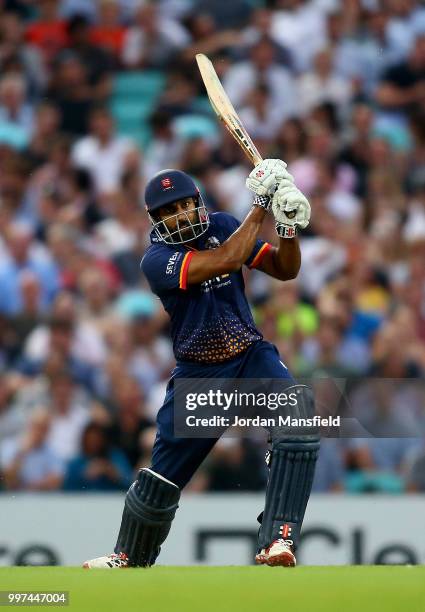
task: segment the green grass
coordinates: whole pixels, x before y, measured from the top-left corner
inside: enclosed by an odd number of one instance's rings
[[[129,612],[135,610],[150,612],[228,612],[272,612],[280,610],[287,612],[351,611],[362,612],[417,612],[425,610],[425,568],[420,566],[410,567],[393,566],[319,567],[301,567],[293,569],[258,567],[157,567],[146,570],[141,569],[115,570],[88,570],[56,567],[0,568],[0,590],[68,590],[70,594],[69,610]],[[19,609],[29,609],[24,605]]]

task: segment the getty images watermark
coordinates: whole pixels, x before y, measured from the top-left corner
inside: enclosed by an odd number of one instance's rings
[[[224,434],[234,436],[250,435],[260,428],[270,431],[277,428],[291,435],[304,434],[310,430],[339,428],[341,424],[340,416],[336,415],[316,413],[314,399],[311,389],[305,385],[282,379],[175,379],[174,384],[174,432],[177,437],[218,437]]]
[[[277,414],[273,416],[245,416],[237,410],[231,417],[223,414],[214,414],[210,416],[198,416],[194,414],[186,414],[185,421],[187,427],[263,427],[268,428],[277,426],[282,427],[339,427],[341,423],[340,416],[330,417],[323,417],[319,415],[314,415],[310,417],[291,416],[290,409],[298,406],[298,386],[293,390],[286,392],[244,392],[236,390],[229,392],[218,389],[210,389],[206,392],[190,392],[186,394],[185,410],[189,412],[198,411],[207,408],[214,411],[217,409],[227,413],[233,409],[251,409],[255,408],[268,410],[272,412],[287,409],[285,414]]]
[[[425,380],[420,378],[398,379],[370,377],[340,378],[319,377],[295,381],[281,379],[174,379],[174,432],[177,437],[218,437],[222,435],[258,437],[258,431],[262,428],[269,431],[278,428],[281,435],[308,435],[312,428],[319,429],[322,437],[347,438],[425,438]]]

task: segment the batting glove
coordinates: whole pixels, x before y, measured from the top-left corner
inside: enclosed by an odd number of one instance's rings
[[[286,169],[286,163],[278,159],[265,159],[253,169],[246,180],[246,187],[252,191],[258,196],[267,196],[271,197],[274,193],[279,182],[283,179],[291,177]]]
[[[304,229],[308,226],[311,214],[311,208],[307,199],[301,191],[297,188],[292,180],[285,179],[280,182],[272,200],[272,209],[276,222],[276,230],[279,236],[288,238],[292,238],[296,236],[298,227]]]

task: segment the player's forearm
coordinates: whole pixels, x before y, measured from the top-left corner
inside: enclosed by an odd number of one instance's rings
[[[296,278],[300,269],[301,263],[301,252],[299,243],[299,239],[296,237],[291,239],[285,238],[279,238],[279,246],[276,255],[276,259],[278,270],[282,275],[282,280],[288,280]]]
[[[255,245],[264,219],[267,213],[265,209],[254,205],[241,225],[228,239],[222,246],[223,254],[225,260],[231,269],[229,271],[239,270],[249,257]]]
[[[279,247],[274,247],[266,253],[259,267],[262,271],[273,277],[283,281],[287,280],[291,280],[297,277],[301,264],[301,254],[298,237],[290,239],[288,238],[279,238]]]
[[[197,252],[192,258],[189,264],[187,276],[187,280],[188,284],[194,284],[202,282],[216,276],[233,272],[239,270],[249,257],[255,245],[263,221],[267,213],[262,207],[254,206],[238,229],[218,248],[211,250]]]

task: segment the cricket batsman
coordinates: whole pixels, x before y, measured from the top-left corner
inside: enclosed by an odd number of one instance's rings
[[[176,362],[157,421],[158,428],[150,468],[142,468],[126,495],[121,524],[114,553],[84,562],[85,568],[121,568],[153,565],[170,530],[182,490],[214,446],[216,438],[178,438],[174,436],[174,393],[174,381],[178,378],[248,378],[283,379],[297,390],[298,400],[295,416],[308,418],[314,415],[314,403],[309,388],[296,383],[281,359],[275,346],[264,340],[254,323],[245,294],[242,267],[255,268],[282,281],[296,278],[302,260],[296,231],[309,225],[310,205],[306,198],[297,188],[283,161],[276,159],[266,159],[256,166],[247,179],[246,186],[255,193],[252,207],[241,224],[226,212],[208,214],[198,187],[188,175],[178,170],[164,170],[153,177],[146,186],[145,195],[146,208],[152,224],[151,243],[142,260],[142,268],[152,290],[160,299],[171,320],[171,333]],[[264,509],[259,518],[260,524],[256,563],[289,567],[296,565],[295,553],[310,492],[319,448],[319,435],[315,429],[300,435],[287,435],[278,429],[270,432],[269,474]],[[274,246],[258,238],[263,221],[270,210],[274,216],[279,246]]]

